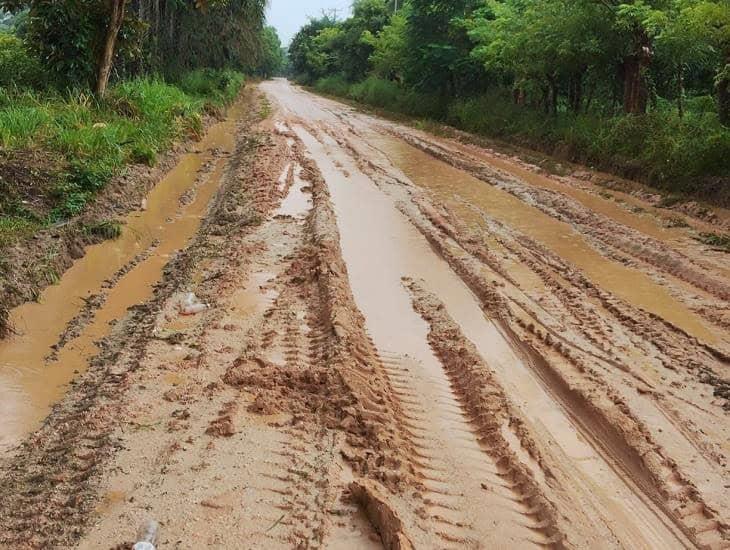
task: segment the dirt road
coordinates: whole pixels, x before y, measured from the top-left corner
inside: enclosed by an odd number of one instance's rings
[[[159,548],[522,548],[536,546],[588,548],[730,548],[730,440],[728,366],[730,362],[730,258],[695,241],[694,235],[726,224],[725,212],[704,220],[654,207],[651,196],[611,192],[593,183],[587,171],[559,177],[501,153],[380,119],[275,80],[248,94],[228,121],[229,145],[211,149],[177,214],[168,214],[167,224],[186,217],[184,204],[211,205],[192,241],[159,239],[167,266],[154,291],[132,296],[124,319],[112,294],[127,278],[112,279],[106,302],[86,309],[83,323],[69,311],[69,350],[102,337],[72,386],[41,427],[0,461],[0,544],[9,547],[127,548],[147,517],[161,522]],[[189,291],[209,307],[196,315],[180,315]],[[115,316],[103,307],[116,303]]]

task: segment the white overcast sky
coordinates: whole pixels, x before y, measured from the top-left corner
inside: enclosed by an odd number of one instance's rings
[[[277,29],[283,45],[288,45],[294,35],[308,20],[310,16],[316,17],[320,16],[323,10],[329,11],[334,9],[338,10],[338,17],[343,18],[349,16],[352,0],[269,0],[268,23]]]

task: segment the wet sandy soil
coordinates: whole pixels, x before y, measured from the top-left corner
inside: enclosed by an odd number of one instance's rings
[[[175,202],[172,219],[185,219],[186,207],[195,210],[189,233],[167,245],[164,235],[149,246],[169,250],[140,279],[128,271],[133,308],[106,309],[126,280],[120,275],[81,332],[57,351],[64,369],[73,355],[90,364],[40,428],[0,462],[0,547],[128,548],[139,525],[149,517],[161,522],[160,548],[489,548],[514,547],[647,548],[728,547],[728,423],[726,258],[708,253],[691,236],[699,226],[666,229],[650,208],[637,213],[597,194],[587,184],[539,175],[512,159],[355,112],[276,80],[260,86],[274,106],[270,119],[256,122],[255,96],[227,123],[227,145],[197,177],[187,199]],[[179,314],[188,291],[211,307],[193,317]],[[73,343],[102,339],[80,355]],[[145,254],[134,265],[149,264]]]

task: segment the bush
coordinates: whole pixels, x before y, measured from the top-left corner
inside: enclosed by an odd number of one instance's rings
[[[318,80],[315,84],[315,89],[320,93],[338,96],[341,97],[348,97],[350,94],[350,85],[342,75],[334,75]]]
[[[499,94],[487,94],[481,97],[455,101],[449,109],[449,122],[455,126],[470,132],[507,140],[535,149],[558,155],[571,161],[589,164],[633,178],[641,179],[653,185],[667,190],[694,193],[700,191],[706,181],[715,178],[723,179],[726,183],[730,173],[727,160],[730,156],[730,130],[722,126],[713,112],[689,113],[681,120],[674,111],[668,110],[653,112],[643,116],[625,116],[603,117],[593,114],[560,113],[557,117],[514,104],[509,98]]]
[[[43,84],[43,71],[39,62],[36,58],[31,56],[20,39],[10,34],[0,33],[0,87],[37,88]]]
[[[220,69],[200,69],[188,73],[181,78],[177,84],[178,87],[187,94],[201,98],[205,98],[214,105],[219,107],[234,100],[243,84],[245,80],[244,75],[235,71]]]
[[[393,81],[371,76],[360,82],[353,84],[349,84],[342,75],[338,75],[320,79],[314,85],[315,90],[322,93],[348,98],[370,106],[393,112],[406,114],[411,116],[441,118],[443,110],[436,96],[420,93],[406,88]]]

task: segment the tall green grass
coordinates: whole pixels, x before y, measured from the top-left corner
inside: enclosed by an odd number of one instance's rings
[[[65,160],[65,166],[50,194],[55,198],[55,205],[47,215],[46,223],[58,221],[81,212],[88,201],[114,176],[130,163],[154,164],[159,154],[169,148],[174,141],[182,138],[200,136],[203,126],[203,114],[209,105],[223,106],[235,98],[244,82],[244,76],[230,71],[195,71],[175,85],[156,78],[144,78],[119,83],[110,90],[106,99],[100,102],[88,94],[77,91],[63,93],[55,91],[37,92],[5,89],[0,92],[0,146],[7,151],[41,149],[52,152]],[[0,232],[7,234],[23,227],[16,219],[0,225]],[[0,197],[0,220],[15,212]]]

